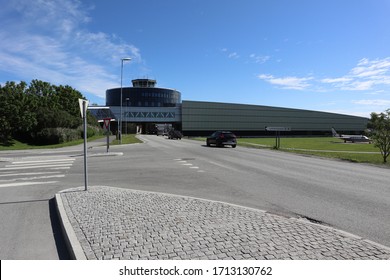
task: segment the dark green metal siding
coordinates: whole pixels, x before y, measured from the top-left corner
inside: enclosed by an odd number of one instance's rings
[[[335,126],[336,130],[354,132],[361,132],[366,128],[367,118],[338,114],[314,111],[275,107],[211,102],[182,101],[182,128],[183,132],[224,130],[253,132],[258,131],[264,131],[266,126],[270,127],[274,126],[281,127],[290,127],[292,131],[301,132],[330,132],[331,128]]]

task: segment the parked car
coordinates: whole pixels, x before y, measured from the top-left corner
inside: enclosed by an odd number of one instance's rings
[[[222,146],[229,145],[233,147],[231,148],[235,148],[237,144],[236,136],[231,132],[229,131],[215,131],[211,136],[207,137],[206,141],[206,145],[208,146],[215,145],[219,147],[224,147]]]

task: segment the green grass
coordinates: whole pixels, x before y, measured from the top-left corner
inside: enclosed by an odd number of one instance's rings
[[[383,165],[383,159],[378,148],[376,148],[373,144],[361,143],[344,143],[343,140],[331,137],[280,137],[280,150],[283,151],[301,154],[312,155],[322,157],[339,159],[352,162],[363,163],[378,164],[376,165],[390,166],[390,163]],[[272,149],[275,145],[275,138],[272,137],[268,138],[237,138],[238,146],[242,146],[254,148],[261,148]],[[194,138],[195,140],[204,141],[207,139],[205,138]]]
[[[71,146],[82,144],[85,140],[81,139],[64,143],[51,145],[34,145],[26,143],[21,142],[14,139],[13,139],[6,145],[1,145],[0,143],[0,151],[13,150],[37,149],[52,149]],[[95,140],[105,137],[104,135],[99,135],[88,138],[88,141],[92,141]]]
[[[313,155],[323,157],[340,159],[355,162],[362,163],[383,164],[383,159],[378,148],[376,148],[373,144],[361,143],[344,143],[343,140],[331,137],[309,137],[305,138],[301,137],[297,138],[285,138],[281,137],[280,142],[280,150],[290,152],[302,154]],[[238,141],[238,145],[257,148],[273,148],[275,145],[275,138],[240,138]]]
[[[0,144],[0,151],[13,150],[36,149],[47,149],[54,148],[52,149],[58,148],[77,145],[81,144],[85,141],[83,139],[79,139],[79,140],[67,142],[66,143],[51,145],[32,145],[15,140],[11,140],[9,144],[5,146]],[[142,141],[135,137],[135,134],[126,134],[128,135],[123,135],[122,142],[122,144],[128,144],[141,143]],[[104,138],[107,136],[101,135],[99,136],[95,136],[88,138],[88,142],[102,138]],[[115,140],[110,143],[112,145],[118,145],[120,141],[116,140]]]
[[[122,144],[129,144],[142,143],[142,141],[137,138],[136,138],[135,134],[123,134],[122,137]],[[111,145],[120,145],[120,141],[119,140],[115,140],[111,142]]]
[[[369,152],[379,152],[378,148],[374,147],[374,145],[365,143],[344,143],[344,141],[340,139],[331,137],[308,137],[286,138],[280,137],[280,149],[297,149],[329,151],[346,151]],[[271,147],[275,146],[275,138],[238,138],[238,144],[245,145],[263,145],[267,147]]]

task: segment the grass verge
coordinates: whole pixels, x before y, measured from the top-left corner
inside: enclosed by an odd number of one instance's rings
[[[378,148],[376,148],[373,144],[361,143],[344,143],[343,140],[331,137],[287,137],[285,138],[281,137],[280,142],[280,150],[282,151],[294,153],[321,157],[338,159],[360,163],[367,163],[385,166],[390,166],[390,163],[384,164],[383,159]],[[237,138],[238,146],[242,146],[254,148],[261,148],[272,149],[275,145],[275,138],[269,137],[271,138]],[[205,138],[194,138],[195,140],[204,141],[207,139]]]
[[[36,149],[52,149],[65,147],[77,145],[82,144],[85,140],[81,139],[64,143],[51,145],[33,145],[26,143],[21,142],[14,139],[10,141],[9,145],[5,146],[4,145],[0,145],[0,151],[15,150]],[[88,142],[91,141],[106,137],[106,136],[102,135],[99,135],[88,138]]]
[[[137,138],[135,134],[126,134],[122,135],[122,144],[129,144],[142,143],[142,141]],[[120,145],[120,141],[119,140],[115,140],[111,142],[111,145]]]

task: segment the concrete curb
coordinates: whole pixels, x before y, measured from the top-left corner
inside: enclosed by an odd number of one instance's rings
[[[75,260],[87,260],[87,257],[86,257],[79,241],[78,240],[73,228],[69,220],[65,210],[61,196],[61,193],[57,193],[55,196],[55,199],[57,207],[57,212],[59,216],[62,232],[64,236],[65,242],[70,254],[71,258]]]

